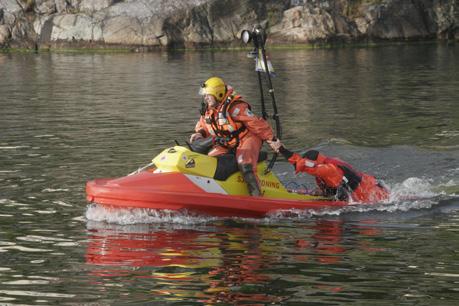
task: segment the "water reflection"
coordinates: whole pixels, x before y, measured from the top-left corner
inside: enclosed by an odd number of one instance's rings
[[[149,266],[160,267],[167,266],[200,267],[203,263],[197,261],[200,257],[196,255],[201,251],[209,252],[206,245],[195,244],[199,238],[204,236],[209,233],[191,230],[161,231],[149,232],[148,226],[145,231],[133,232],[114,232],[110,229],[96,229],[90,230],[90,241],[86,255],[86,261],[91,264],[113,266],[127,266],[136,267]],[[208,262],[208,266],[214,265],[214,262]]]
[[[111,228],[99,227],[93,223],[90,230],[90,237],[86,255],[86,263],[104,267],[100,269],[92,270],[93,274],[102,277],[115,277],[131,274],[133,266],[145,268],[144,273],[135,272],[138,278],[152,278],[152,292],[156,295],[160,295],[169,301],[181,297],[194,298],[206,303],[243,301],[247,299],[259,302],[271,302],[279,299],[263,293],[253,295],[245,292],[244,286],[256,286],[268,281],[272,278],[262,271],[273,261],[272,255],[262,250],[260,230],[256,227],[247,228],[230,228],[219,226],[200,229],[168,229],[149,227],[130,226],[114,229],[112,225]],[[198,286],[201,290],[192,290],[192,286]]]
[[[340,267],[346,260],[346,256],[357,249],[361,252],[379,252],[378,248],[372,246],[364,237],[381,235],[381,231],[371,226],[377,221],[366,221],[351,226],[340,220],[318,219],[307,226],[293,227],[287,226],[281,230],[268,226],[221,222],[211,226],[180,228],[149,225],[119,226],[93,222],[88,223],[89,240],[85,256],[87,264],[97,267],[90,270],[92,276],[99,278],[133,277],[142,281],[142,286],[147,286],[154,296],[158,295],[167,300],[193,299],[208,303],[276,303],[289,299],[289,288],[308,286],[334,292],[344,289],[324,279],[322,269],[309,269],[311,264],[328,265],[332,274],[341,274]]]

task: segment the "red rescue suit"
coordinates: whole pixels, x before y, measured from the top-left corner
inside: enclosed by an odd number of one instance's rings
[[[251,111],[249,104],[242,100],[242,96],[234,95],[233,89],[229,89],[226,95],[216,108],[207,108],[204,115],[202,115],[196,125],[195,129],[196,133],[200,133],[204,137],[208,137],[212,136],[216,140],[213,149],[207,154],[211,156],[216,156],[224,154],[233,149],[236,149],[236,156],[238,164],[251,164],[254,173],[256,173],[258,158],[262,145],[263,141],[272,140],[274,136],[272,129],[267,121],[254,115]]]
[[[295,165],[296,173],[301,172],[305,172],[315,177],[318,186],[324,195],[329,196],[335,196],[340,200],[348,200],[349,198],[357,202],[370,203],[384,200],[389,197],[389,192],[373,176],[354,170],[351,165],[336,158],[332,158],[326,157],[314,150],[308,151],[305,155],[311,157],[302,157],[281,147],[281,153],[286,156],[291,164]]]

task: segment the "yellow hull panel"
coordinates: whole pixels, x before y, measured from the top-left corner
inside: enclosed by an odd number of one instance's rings
[[[180,146],[177,146],[166,149],[153,159],[153,162],[157,168],[156,172],[176,172],[213,179],[217,166],[217,158],[202,154],[193,152],[187,148]],[[258,163],[257,170],[257,174],[263,196],[267,198],[280,199],[305,200],[328,200],[330,199],[314,196],[294,193],[287,190],[278,178],[273,172],[264,173],[267,166],[265,161]],[[239,171],[230,176],[227,180],[223,181],[215,180],[216,183],[221,186],[226,193],[230,195],[249,195],[247,186],[242,175]]]

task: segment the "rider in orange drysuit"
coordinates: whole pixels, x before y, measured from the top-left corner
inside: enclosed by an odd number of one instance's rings
[[[190,142],[203,138],[212,137],[213,141],[213,149],[207,154],[211,156],[218,156],[229,152],[235,150],[236,157],[239,168],[248,186],[250,194],[258,196],[261,195],[259,184],[256,175],[256,170],[259,154],[263,141],[271,143],[274,137],[272,129],[267,121],[254,115],[249,104],[243,100],[241,96],[237,95],[234,90],[223,82],[223,80],[217,77],[212,77],[202,84],[200,92],[204,99],[205,103],[200,118],[195,127],[195,133],[191,135]]]
[[[352,200],[356,202],[369,203],[386,200],[389,196],[389,191],[377,181],[375,177],[365,173],[357,171],[349,164],[337,158],[333,158],[327,157],[315,150],[310,150],[305,153],[303,157],[286,149],[279,141],[271,143],[272,148],[281,153],[291,164],[295,166],[296,173],[301,172],[305,172],[315,177],[321,194],[325,196],[334,196],[340,200]]]

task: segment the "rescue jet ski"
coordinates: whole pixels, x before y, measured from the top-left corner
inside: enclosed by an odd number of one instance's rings
[[[247,186],[242,175],[239,171],[235,157],[230,154],[217,157],[210,157],[205,152],[190,145],[189,148],[178,145],[166,149],[153,159],[151,165],[125,177],[110,179],[98,179],[88,182],[86,186],[87,201],[116,208],[143,208],[159,210],[186,211],[199,214],[228,217],[262,217],[278,211],[305,210],[318,210],[328,208],[340,208],[350,203],[332,198],[297,193],[287,190],[278,178],[271,170],[278,155],[274,154],[270,162],[265,162],[266,154],[259,159],[257,170],[262,196],[250,196]],[[275,121],[276,137],[281,139],[281,128],[270,75],[274,72],[265,52],[266,32],[259,25],[251,31],[245,30],[240,35],[244,43],[253,42],[254,50],[248,55],[255,60],[261,96],[261,106],[263,119],[271,118]],[[273,116],[267,114],[263,92],[262,73],[265,74],[272,103]]]
[[[97,179],[86,183],[86,196],[88,201],[101,205],[117,208],[144,208],[157,210],[178,211],[184,211],[195,214],[225,217],[236,217],[259,218],[279,211],[302,210],[319,210],[329,208],[339,208],[350,204],[344,201],[338,201],[332,198],[297,193],[287,190],[273,171],[267,171],[266,152],[260,156],[257,170],[262,196],[250,196],[247,185],[238,169],[235,157],[231,154],[215,157],[193,151],[192,148],[177,145],[166,149],[153,159],[151,164],[125,177],[106,179]]]

